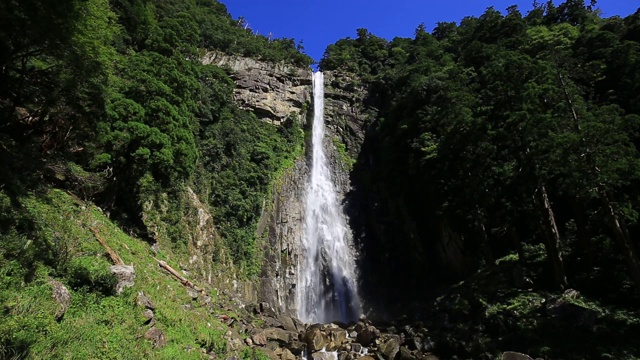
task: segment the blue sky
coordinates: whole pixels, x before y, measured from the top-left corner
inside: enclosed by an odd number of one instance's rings
[[[524,14],[531,9],[533,0],[452,0],[445,1],[412,0],[221,0],[235,19],[242,15],[253,29],[264,35],[271,33],[276,37],[294,38],[297,42],[302,39],[306,53],[317,61],[322,57],[326,46],[348,36],[356,38],[356,28],[365,28],[375,35],[389,39],[397,36],[404,37],[412,37],[415,29],[420,23],[424,23],[429,31],[440,21],[459,21],[465,16],[480,16],[488,6],[494,6],[497,10],[504,11],[508,6],[516,4]],[[636,11],[640,4],[634,0],[598,0],[597,5],[606,17],[617,15],[626,16]]]

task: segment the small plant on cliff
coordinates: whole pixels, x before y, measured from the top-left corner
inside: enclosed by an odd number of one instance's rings
[[[338,157],[342,164],[344,164],[349,171],[352,170],[356,160],[351,157],[346,149],[346,145],[342,142],[338,136],[334,136],[332,139],[335,149],[337,153]]]

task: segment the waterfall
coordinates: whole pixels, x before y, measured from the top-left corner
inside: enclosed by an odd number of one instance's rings
[[[336,190],[331,177],[331,173],[323,146],[324,128],[324,77],[320,71],[313,74],[314,112],[312,143],[312,158],[311,173],[306,193],[305,229],[302,244],[302,252],[299,262],[297,292],[298,317],[303,321],[326,323],[333,321],[349,322],[358,319],[361,311],[360,300],[357,293],[354,253],[350,244],[351,238],[341,206],[338,202]]]

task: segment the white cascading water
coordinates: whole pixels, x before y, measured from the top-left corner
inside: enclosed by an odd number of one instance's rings
[[[354,254],[349,244],[351,238],[342,209],[337,199],[337,195],[323,146],[324,128],[324,77],[320,71],[313,74],[314,110],[312,145],[312,160],[311,173],[306,195],[305,233],[302,244],[303,252],[299,261],[297,295],[298,317],[305,322],[327,323],[334,321],[350,322],[358,319],[361,311],[361,306],[357,291]]]

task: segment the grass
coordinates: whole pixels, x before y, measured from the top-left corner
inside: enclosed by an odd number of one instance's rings
[[[22,219],[33,226],[26,236],[5,236],[0,246],[0,305],[3,313],[0,319],[0,358],[56,359],[195,359],[208,358],[201,349],[222,355],[229,353],[224,336],[226,327],[212,314],[213,308],[201,305],[188,295],[184,286],[158,267],[147,243],[126,234],[114,224],[96,207],[59,190],[52,190],[42,195],[30,195],[19,200],[22,205]],[[135,285],[116,297],[112,291],[112,278],[109,273],[110,263],[104,254],[104,250],[90,230],[95,227],[108,245],[118,253],[125,263],[134,266],[136,273]],[[143,338],[148,328],[142,315],[143,309],[135,303],[139,291],[144,292],[155,304],[156,326],[165,332],[168,345],[155,350],[151,343]],[[72,295],[71,305],[60,322],[54,316],[57,305],[52,298],[51,288],[47,281],[53,277],[65,283]],[[165,247],[157,256],[177,267],[180,262],[188,263],[182,256]],[[30,266],[24,257],[30,257]],[[184,305],[191,304],[188,310]]]

